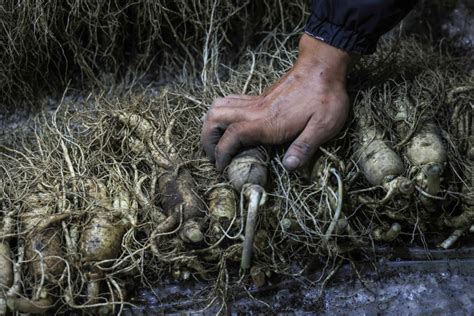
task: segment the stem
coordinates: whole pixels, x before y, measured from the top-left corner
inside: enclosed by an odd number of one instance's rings
[[[342,211],[343,201],[343,185],[342,180],[338,172],[333,168],[329,169],[334,176],[335,174],[338,184],[338,196],[337,205],[334,216],[326,232],[323,237],[323,240],[327,242],[329,238],[333,232],[336,226],[338,220]]]
[[[98,280],[89,280],[88,284],[87,285],[87,304],[97,304],[99,301],[100,295],[99,297],[100,291],[100,281]]]
[[[439,193],[440,189],[440,178],[442,171],[442,166],[436,163],[437,164],[431,164],[424,167],[422,171],[426,177],[426,192],[431,195],[436,195]]]
[[[250,268],[250,264],[251,260],[255,235],[255,230],[257,221],[258,209],[259,205],[261,205],[264,200],[264,189],[259,185],[249,185],[243,190],[247,191],[245,193],[249,200],[247,218],[245,230],[245,238],[243,244],[242,256],[241,263],[241,269],[245,270]]]

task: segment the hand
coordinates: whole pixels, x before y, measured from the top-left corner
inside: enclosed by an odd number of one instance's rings
[[[222,171],[241,147],[255,146],[261,144],[282,144],[293,140],[282,161],[286,169],[291,171],[305,164],[322,144],[335,136],[343,126],[348,114],[349,104],[345,86],[347,69],[350,58],[347,53],[304,34],[300,40],[298,58],[291,70],[261,95],[257,96],[237,95],[230,95],[224,98],[219,98],[214,101],[207,115],[202,129],[201,140],[203,148],[210,159],[215,162],[218,170]]]

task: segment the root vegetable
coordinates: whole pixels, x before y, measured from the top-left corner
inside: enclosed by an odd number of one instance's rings
[[[210,229],[212,235],[214,239],[220,239],[225,231],[229,229],[233,219],[237,217],[236,196],[234,192],[231,188],[223,186],[218,186],[211,191],[208,198],[209,202]]]
[[[190,219],[184,223],[179,235],[182,240],[188,242],[197,243],[203,240],[204,239],[204,235],[201,231],[201,225],[193,219]]]
[[[245,237],[243,245],[241,265],[241,269],[245,270],[250,268],[253,246],[255,235],[255,231],[257,220],[258,208],[264,204],[266,200],[266,194],[264,189],[267,179],[266,154],[263,148],[254,148],[245,150],[236,156],[231,162],[227,169],[227,174],[230,181],[236,190],[243,193],[248,200],[248,207],[247,218],[245,228]]]
[[[438,164],[442,166],[445,164],[447,157],[446,149],[440,134],[434,122],[428,121],[423,124],[419,131],[414,134],[407,146],[406,150],[406,154],[412,165],[417,166],[421,166],[431,164]]]
[[[54,305],[48,289],[48,284],[56,282],[64,270],[65,266],[63,259],[64,253],[62,246],[61,230],[56,225],[62,220],[68,217],[70,214],[60,214],[56,213],[57,198],[54,194],[38,192],[26,197],[24,202],[25,210],[20,214],[21,228],[25,235],[25,258],[28,263],[27,267],[32,271],[35,281],[35,286],[32,291],[34,295],[32,299],[26,298],[21,298],[13,296],[8,298],[8,306],[19,312],[30,313],[41,313],[45,312]]]
[[[338,184],[338,188],[337,193],[338,195],[337,200],[329,204],[334,204],[331,206],[334,210],[334,215],[330,223],[330,224],[325,233],[322,237],[322,240],[326,242],[327,243],[329,239],[332,235],[337,226],[340,217],[342,212],[343,202],[343,186],[342,179],[338,172],[337,172],[335,168],[331,168],[331,173],[336,177]]]
[[[99,262],[118,258],[122,250],[122,240],[125,233],[132,225],[135,220],[137,205],[124,190],[118,190],[113,199],[109,197],[108,191],[104,184],[97,180],[88,180],[85,186],[87,191],[87,198],[93,207],[91,211],[91,216],[84,229],[80,238],[79,247],[79,251],[82,256],[82,262],[83,268],[87,271],[86,276],[88,280],[87,289],[87,293],[89,304],[94,304],[97,300],[97,291],[100,287],[100,283],[104,278],[104,274],[95,264]]]
[[[8,289],[12,286],[13,282],[13,267],[11,255],[11,250],[8,241],[2,241],[0,244],[0,288],[1,286],[0,293],[0,315],[6,314],[6,310],[7,308],[6,303],[6,299],[5,295],[6,293],[6,289]]]
[[[263,148],[259,147],[260,148],[254,148],[248,149],[235,156],[227,168],[227,173],[230,181],[235,189],[240,192],[245,184],[256,184],[265,187],[267,180],[267,168],[266,166],[268,159],[266,152]]]
[[[198,242],[202,241],[203,237],[200,220],[198,219],[204,216],[204,205],[195,193],[195,184],[190,172],[187,170],[179,170],[182,163],[181,158],[177,155],[177,151],[172,144],[170,138],[171,131],[173,124],[170,124],[164,136],[158,135],[157,130],[151,121],[139,115],[128,113],[119,113],[115,116],[121,123],[131,128],[136,137],[130,136],[129,143],[130,148],[138,154],[144,154],[149,156],[152,161],[149,162],[152,168],[158,169],[160,176],[158,180],[158,184],[160,195],[160,201],[167,216],[167,219],[158,224],[152,235],[154,244],[158,236],[170,232],[174,229],[182,222],[184,231],[180,234],[186,242]],[[190,224],[186,224],[189,220]]]
[[[383,185],[391,181],[395,177],[401,175],[404,171],[403,163],[399,156],[388,146],[382,136],[381,132],[380,132],[373,127],[372,128],[365,130],[360,139],[360,149],[359,164],[363,172],[370,184],[375,185]]]
[[[46,279],[53,280],[60,276],[65,267],[63,260],[59,259],[64,257],[61,238],[60,231],[57,227],[51,227],[36,234],[32,235],[26,244],[25,253],[26,259],[30,262],[30,266],[32,269],[36,279],[38,279],[45,277]]]
[[[100,183],[98,180],[94,181],[90,180],[87,185],[87,195],[91,202],[96,207],[91,212],[92,215],[83,230],[80,240],[79,248],[82,255],[82,260],[86,263],[116,258],[121,250],[122,237],[131,224],[128,220],[119,216],[124,214],[120,207],[117,211],[113,206],[113,201],[108,197],[107,190],[104,184]],[[121,205],[120,202],[115,202],[116,206]],[[130,214],[133,208],[129,205]]]
[[[158,181],[158,185],[161,196],[161,203],[168,216],[167,220],[157,226],[156,231],[159,233],[165,233],[171,231],[179,224],[181,220],[185,223],[188,221],[193,221],[193,224],[183,225],[183,229],[188,230],[191,226],[193,230],[201,230],[200,224],[198,219],[204,215],[203,211],[204,207],[201,201],[194,191],[195,184],[189,171],[183,170],[178,176],[173,173],[166,173],[161,175]],[[200,242],[203,238],[193,238],[195,239],[184,238],[189,242]],[[184,232],[180,235],[184,236],[192,234],[197,234],[197,232]]]
[[[116,258],[121,253],[121,248],[122,238],[128,228],[127,225],[117,218],[108,214],[99,213],[92,218],[84,229],[80,241],[80,250],[83,262],[93,262]]]
[[[459,215],[454,217],[445,218],[443,222],[443,224],[449,227],[464,228],[469,226],[473,224],[474,222],[474,210],[472,206],[470,207],[465,207],[463,211],[464,212]]]
[[[416,176],[416,182],[420,189],[428,194],[420,195],[420,199],[426,208],[431,211],[436,210],[436,205],[430,196],[435,196],[439,193],[440,189],[441,176],[447,160],[447,154],[446,149],[440,134],[438,133],[438,129],[433,122],[429,121],[422,126],[420,130],[415,133],[408,144],[406,150],[406,155],[417,175]]]
[[[387,144],[383,138],[383,134],[374,126],[371,126],[365,122],[365,118],[359,118],[359,133],[358,164],[369,183],[375,186],[382,186],[387,192],[386,196],[378,203],[384,203],[394,196],[400,194],[406,196],[410,195],[414,192],[415,188],[412,182],[401,175],[404,173],[404,166],[401,159]]]
[[[394,109],[397,114],[395,120],[395,125],[399,135],[403,140],[397,145],[400,147],[406,144],[405,155],[412,167],[410,172],[415,175],[415,181],[417,185],[417,189],[423,191],[419,198],[428,211],[436,211],[436,205],[430,196],[436,196],[440,190],[440,181],[442,172],[447,160],[447,151],[440,133],[440,129],[432,119],[426,117],[425,115],[417,116],[417,110],[415,105],[410,97],[405,97],[396,100]]]

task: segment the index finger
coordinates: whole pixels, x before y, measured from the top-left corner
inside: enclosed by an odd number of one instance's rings
[[[228,106],[223,107],[218,107],[210,109],[204,121],[201,133],[201,144],[208,157],[213,161],[215,148],[221,137],[229,125],[237,122],[249,120],[252,118],[246,107],[238,106],[239,107]]]

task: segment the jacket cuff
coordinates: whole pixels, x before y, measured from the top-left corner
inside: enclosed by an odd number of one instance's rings
[[[332,46],[343,50],[349,53],[358,54],[371,54],[375,52],[378,39],[370,39],[363,35],[352,30],[347,30],[342,26],[333,24],[326,20],[321,19],[314,14],[314,11],[310,16],[304,28],[305,33]]]

